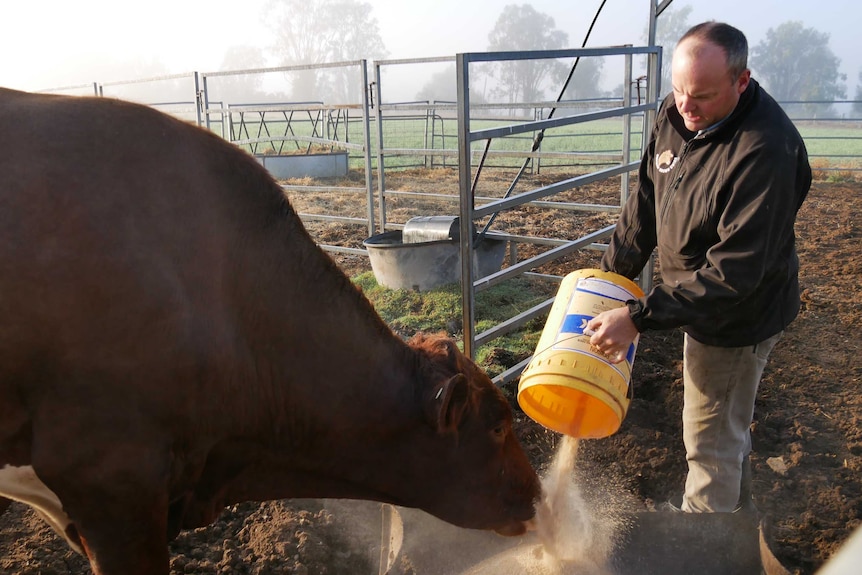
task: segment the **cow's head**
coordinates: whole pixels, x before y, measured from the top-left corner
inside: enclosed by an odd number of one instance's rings
[[[426,493],[423,509],[451,523],[469,528],[492,529],[504,535],[517,535],[525,532],[526,524],[534,515],[535,504],[540,492],[540,483],[513,431],[512,409],[502,393],[482,370],[462,353],[451,339],[441,336],[418,335],[408,343],[420,356],[420,381],[417,388],[417,399],[422,405],[426,423],[430,427],[428,442],[421,442],[428,451],[426,477],[440,482]],[[424,494],[413,494],[421,499]]]

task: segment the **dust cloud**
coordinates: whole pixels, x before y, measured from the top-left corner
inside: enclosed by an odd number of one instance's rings
[[[562,435],[551,465],[542,473],[543,497],[537,507],[536,529],[521,537],[508,538],[489,532],[458,528],[415,509],[397,508],[398,517],[403,523],[403,541],[390,575],[611,575],[614,571],[609,567],[615,546],[627,528],[631,510],[630,499],[612,478],[605,476],[602,470],[590,469],[578,463],[579,440]],[[381,530],[379,526],[380,505],[368,502],[341,502],[332,512],[343,520],[353,514],[353,532],[365,532],[360,539],[374,565],[378,563]]]

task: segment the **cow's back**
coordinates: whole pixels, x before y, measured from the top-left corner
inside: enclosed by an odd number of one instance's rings
[[[245,321],[241,298],[254,299],[254,294],[242,293],[241,279],[263,259],[278,259],[279,247],[268,240],[273,216],[291,210],[279,190],[250,156],[199,130],[148,108],[105,99],[38,96],[0,90],[0,170],[4,181],[0,189],[0,325],[0,386],[14,383],[29,394],[58,392],[55,383],[62,380],[64,394],[104,382],[67,380],[64,374],[98,374],[128,396],[151,394],[154,383],[128,381],[136,373],[177,382],[201,379],[200,369],[218,370],[217,357],[229,366],[239,344],[237,325]],[[298,239],[296,250],[311,249],[300,226],[290,233]],[[175,386],[177,395],[183,394],[183,386]]]

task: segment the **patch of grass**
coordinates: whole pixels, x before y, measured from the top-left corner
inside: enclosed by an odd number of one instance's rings
[[[378,313],[395,332],[406,338],[420,331],[427,332],[445,331],[450,334],[460,329],[460,319],[461,309],[459,289],[457,285],[447,286],[426,292],[417,292],[412,290],[390,289],[379,285],[372,272],[366,272],[352,279],[372,303]]]
[[[387,288],[379,285],[372,272],[366,272],[353,278],[354,283],[359,286],[386,323],[402,337],[407,338],[418,332],[444,332],[457,339],[462,335],[461,300],[460,285],[450,284],[424,292]],[[548,299],[548,285],[528,278],[515,278],[501,284],[480,292],[476,296],[476,332],[480,333]],[[529,321],[520,331],[512,332],[477,349],[476,360],[493,377],[526,358],[533,353],[544,325],[543,319]]]
[[[862,175],[858,170],[844,164],[833,162],[823,158],[815,158],[810,161],[812,172],[812,177],[814,181],[823,181],[831,183],[848,183],[857,181]]]
[[[857,177],[856,173],[852,171],[848,170],[842,170],[838,170],[829,172],[826,181],[830,183],[847,183],[856,181]]]

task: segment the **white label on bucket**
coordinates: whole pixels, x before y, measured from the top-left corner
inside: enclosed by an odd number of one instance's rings
[[[626,380],[629,378],[637,347],[637,338],[629,347],[626,353],[625,361],[619,364],[610,364],[590,347],[588,336],[592,335],[586,327],[589,321],[602,312],[623,306],[627,300],[634,299],[634,295],[613,282],[593,277],[579,279],[566,305],[565,313],[559,327],[553,348],[581,353],[601,360],[606,363]]]
[[[618,302],[624,302],[634,298],[633,294],[614,283],[606,280],[592,277],[593,278],[582,278],[578,280],[575,290],[584,293],[589,293]],[[608,309],[621,306],[615,305],[610,305]]]

